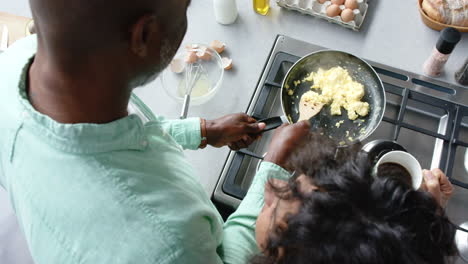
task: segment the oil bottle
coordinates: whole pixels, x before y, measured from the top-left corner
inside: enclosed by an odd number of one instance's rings
[[[253,0],[253,4],[255,12],[259,13],[257,14],[265,15],[269,12],[270,6],[269,0]]]

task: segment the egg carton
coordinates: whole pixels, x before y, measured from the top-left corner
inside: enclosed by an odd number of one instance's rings
[[[322,4],[317,1],[319,0],[277,0],[277,5],[290,10],[294,10],[302,13],[308,15],[321,18],[333,23],[335,23],[347,28],[357,31],[359,30],[365,19],[367,13],[368,7],[368,0],[357,0],[358,4],[358,8],[353,10],[355,17],[352,21],[348,22],[343,21],[340,16],[331,17],[327,16],[326,11],[327,7],[331,5],[331,1],[327,1]],[[345,6],[341,4],[340,9],[344,11]]]

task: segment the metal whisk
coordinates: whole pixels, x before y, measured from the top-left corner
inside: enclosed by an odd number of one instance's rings
[[[201,72],[202,70],[202,66],[198,63],[192,63],[187,65],[185,72],[185,93],[184,102],[182,110],[180,117],[180,119],[185,119],[187,116],[189,106],[190,102],[190,99],[193,88],[200,77]]]

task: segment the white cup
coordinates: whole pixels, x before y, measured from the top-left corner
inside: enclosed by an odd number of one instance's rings
[[[391,151],[382,156],[378,161],[373,169],[373,176],[376,177],[378,168],[381,164],[388,163],[395,163],[400,165],[406,169],[409,173],[412,179],[412,185],[413,189],[418,190],[422,183],[423,178],[421,165],[415,157],[408,153],[403,151]]]

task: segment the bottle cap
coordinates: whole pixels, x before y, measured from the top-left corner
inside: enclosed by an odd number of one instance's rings
[[[456,72],[455,77],[455,78],[457,81],[459,83],[463,85],[468,85],[468,58],[465,63],[460,69],[460,70]]]
[[[449,27],[442,30],[442,31],[438,41],[436,45],[437,50],[441,53],[446,54],[451,54],[453,50],[458,43],[461,39],[461,33],[457,30],[455,28]]]

